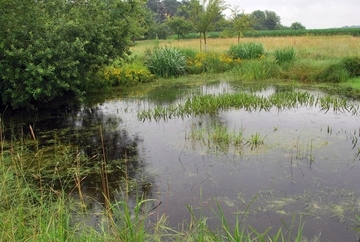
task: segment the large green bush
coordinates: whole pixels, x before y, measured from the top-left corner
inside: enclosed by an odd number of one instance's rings
[[[68,92],[74,93],[76,97],[81,97],[86,90],[96,85],[92,77],[102,66],[110,63],[112,59],[125,57],[132,39],[140,30],[139,26],[140,2],[116,0],[112,1],[99,1],[95,0],[81,1],[63,1],[59,0],[43,1],[0,0],[0,7],[1,11],[0,18],[1,25],[0,32],[0,89],[1,95],[0,102],[4,105],[9,105],[14,108],[21,107],[32,107],[36,103],[49,101]]]

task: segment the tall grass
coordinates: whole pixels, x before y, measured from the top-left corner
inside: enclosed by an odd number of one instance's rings
[[[276,62],[280,64],[291,62],[295,60],[296,56],[296,51],[294,47],[285,47],[287,48],[275,49],[274,54]]]
[[[262,44],[258,42],[250,42],[246,43],[242,43],[235,45],[231,45],[228,51],[228,55],[234,59],[253,59],[263,57],[264,53],[265,55],[265,50]]]
[[[146,58],[145,64],[152,74],[161,77],[166,77],[179,76],[185,74],[186,66],[186,58],[179,49],[172,47],[164,46],[166,47],[155,47],[152,51],[148,51]]]

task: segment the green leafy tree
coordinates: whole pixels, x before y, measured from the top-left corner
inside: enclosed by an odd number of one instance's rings
[[[304,26],[299,22],[295,22],[291,24],[290,29],[297,30],[305,30],[306,29],[305,26]]]
[[[250,26],[252,26],[252,19],[250,15],[251,14],[245,14],[243,11],[242,13],[240,12],[238,7],[236,7],[232,9],[231,21],[230,19],[232,25],[231,27],[231,31],[236,33],[238,44],[240,41],[240,39],[242,35],[245,31],[249,31],[254,29]]]
[[[180,36],[183,36],[193,30],[193,24],[188,20],[187,20],[183,17],[171,17],[167,22],[167,24],[172,31],[178,36],[178,41],[180,38]]]
[[[280,18],[275,12],[266,10],[265,11],[257,10],[255,11],[253,11],[250,16],[252,20],[252,25],[253,29],[258,30],[273,30],[277,29],[280,25]]]
[[[177,10],[181,5],[181,2],[179,2],[176,0],[164,0],[162,1],[166,9],[167,15],[172,16],[174,16],[176,14]]]
[[[221,16],[222,11],[225,10],[225,5],[223,0],[190,0],[188,9],[189,15],[189,19],[193,24],[195,29],[200,35],[200,50],[201,48],[201,35],[204,41],[204,48],[206,52],[206,33],[212,30],[214,27],[215,20]]]
[[[141,3],[136,0],[122,1],[123,0],[103,1],[92,0],[82,1],[65,1],[61,0],[43,1],[0,0],[0,20],[1,24],[0,31],[0,81],[1,103],[15,108],[20,107],[33,107],[36,103],[49,101],[64,94],[69,92],[80,98],[88,90],[98,84],[92,77],[102,66],[111,63],[112,59],[126,57],[133,38],[140,33],[142,14]]]

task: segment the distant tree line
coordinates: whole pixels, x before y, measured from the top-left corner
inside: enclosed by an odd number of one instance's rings
[[[149,28],[142,38],[147,39],[155,39],[153,38],[165,39],[170,35],[175,34],[180,38],[190,32],[205,32],[199,30],[199,27],[205,28],[204,23],[206,17],[207,23],[206,32],[213,31],[223,32],[229,35],[231,34],[240,38],[244,31],[253,30],[279,30],[283,29],[302,30],[306,28],[299,22],[295,22],[288,27],[281,24],[281,18],[274,11],[264,10],[266,11],[257,10],[247,15],[237,7],[231,8],[232,16],[227,16],[222,12],[227,8],[223,0],[182,0],[181,2],[176,0],[147,0],[145,10],[147,12]],[[214,11],[211,14],[210,8]]]

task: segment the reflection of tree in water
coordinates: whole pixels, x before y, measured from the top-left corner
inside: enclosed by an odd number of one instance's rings
[[[97,107],[85,108],[70,116],[67,121],[68,133],[71,143],[79,147],[79,150],[86,159],[82,160],[81,166],[83,170],[81,178],[81,188],[71,189],[72,197],[82,202],[87,207],[87,213],[84,214],[78,210],[74,210],[74,223],[82,221],[88,226],[97,228],[107,219],[103,212],[106,192],[103,191],[103,172],[101,164],[106,160],[106,174],[108,181],[110,201],[116,202],[127,198],[127,203],[130,209],[135,208],[138,199],[152,197],[152,191],[153,177],[146,176],[144,161],[139,157],[138,144],[142,140],[136,135],[131,135],[126,129],[121,127],[122,120],[114,115],[105,114]]]
[[[88,160],[85,161],[84,168],[90,170],[86,175],[82,182],[82,186],[89,191],[93,189],[98,191],[102,187],[101,180],[101,163],[106,159],[106,168],[108,181],[111,188],[110,190],[121,189],[125,182],[125,178],[133,185],[138,187],[145,194],[150,193],[151,182],[144,180],[144,163],[139,156],[138,151],[138,142],[142,142],[137,135],[130,135],[128,131],[124,128],[120,128],[121,119],[113,115],[104,114],[99,108],[84,108],[68,119],[68,125],[71,138],[71,143],[76,144]]]
[[[129,207],[133,208],[140,198],[152,198],[152,184],[154,184],[154,178],[145,172],[145,163],[139,156],[138,145],[141,140],[138,135],[132,135],[122,124],[122,120],[118,116],[105,113],[98,107],[83,108],[78,107],[53,110],[48,110],[43,115],[39,114],[27,115],[21,113],[17,116],[6,114],[6,119],[4,125],[3,137],[14,137],[8,146],[17,145],[27,152],[22,152],[22,160],[28,181],[33,181],[47,191],[65,190],[75,202],[86,206],[86,213],[78,207],[73,211],[74,223],[83,221],[88,225],[95,227],[99,226],[98,219],[103,219],[104,206],[105,202],[102,179],[105,171],[107,175],[110,201],[116,202],[127,198]],[[29,126],[34,132],[36,139],[31,135]],[[106,161],[105,169],[102,165],[104,160]]]

